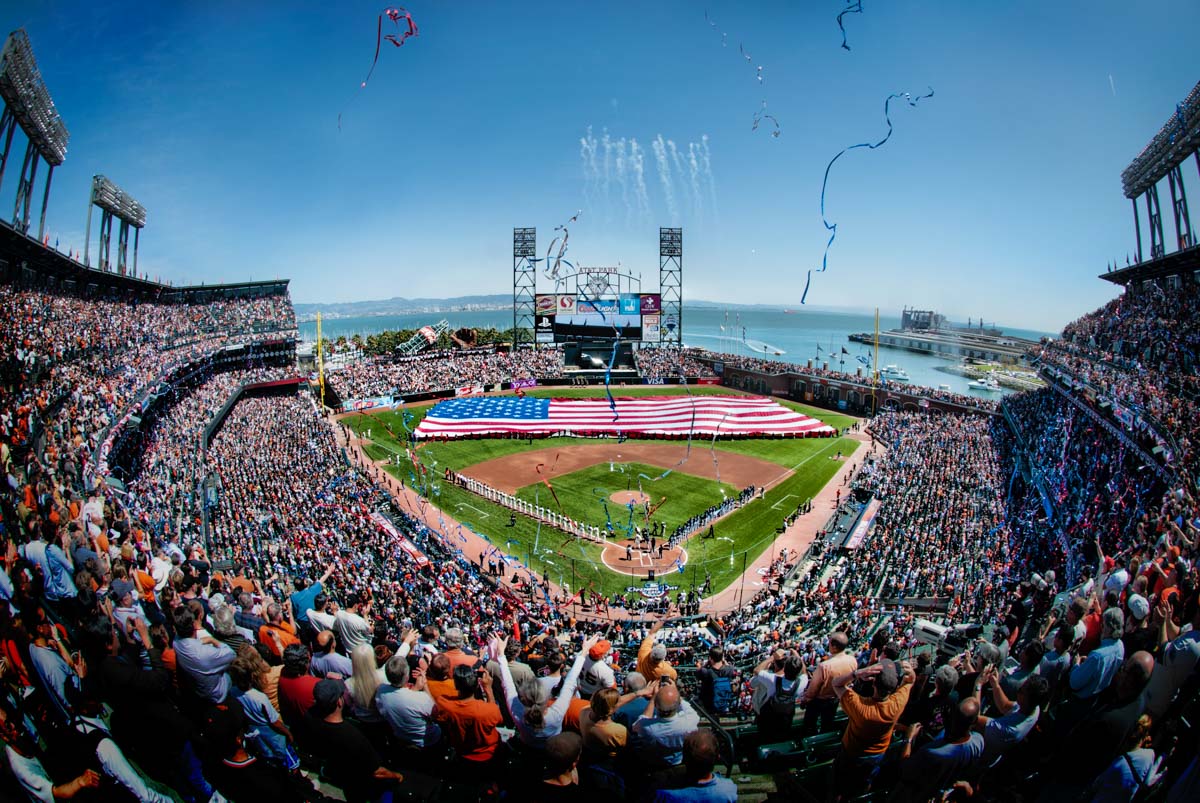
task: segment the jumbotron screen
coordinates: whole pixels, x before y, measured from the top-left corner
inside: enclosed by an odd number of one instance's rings
[[[661,302],[659,294],[626,293],[594,298],[579,294],[540,294],[536,296],[536,338],[538,342],[555,343],[612,338],[616,328],[622,339],[658,341],[660,332]]]

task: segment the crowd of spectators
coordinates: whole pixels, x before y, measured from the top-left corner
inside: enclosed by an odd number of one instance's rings
[[[457,352],[438,352],[425,355],[357,362],[327,374],[327,380],[342,400],[349,400],[389,395],[396,396],[451,390],[464,386],[501,383],[519,380],[563,376],[563,352],[556,348],[539,348],[514,351],[500,351],[488,349]]]
[[[1152,479],[1114,436],[1050,390],[1012,398],[1005,411],[1017,430],[987,416],[884,412],[870,423],[871,446],[848,496],[881,500],[873,531],[856,549],[840,549],[823,539],[805,556],[782,550],[745,606],[718,614],[645,622],[573,618],[564,598],[525,573],[518,592],[466,559],[435,501],[405,509],[347,461],[330,426],[306,394],[244,396],[229,410],[200,464],[198,435],[239,382],[274,376],[259,369],[212,374],[193,387],[173,390],[141,439],[142,457],[125,493],[81,483],[100,431],[175,358],[157,361],[150,340],[61,401],[36,408],[38,383],[114,349],[92,342],[78,352],[41,330],[5,352],[3,459],[8,486],[2,493],[6,546],[0,578],[0,734],[11,776],[0,777],[0,789],[42,800],[80,796],[199,800],[320,799],[314,776],[337,787],[347,800],[505,794],[514,799],[734,800],[737,787],[715,770],[726,758],[707,717],[753,717],[758,742],[812,734],[832,760],[826,787],[809,771],[793,778],[810,795],[849,799],[871,787],[900,801],[950,797],[1128,800],[1160,776],[1169,801],[1200,795],[1196,735],[1178,728],[1197,697],[1200,631],[1195,562],[1200,518],[1193,476],[1183,470],[1170,482]],[[212,549],[187,522],[206,502],[191,493],[201,472],[216,477],[216,502],[207,509]],[[972,627],[960,642],[929,650],[921,617]],[[445,376],[445,356],[407,362],[427,382]],[[1073,588],[1067,604],[1054,604],[1059,587]],[[797,799],[781,778],[778,799]]]
[[[662,346],[664,347],[643,347],[635,351],[635,361],[638,372],[643,378],[658,379],[676,379],[680,377],[693,378],[713,376],[713,370],[710,365],[697,359],[699,351],[694,349]]]
[[[144,422],[136,472],[128,487],[123,507],[133,520],[140,522],[154,540],[164,540],[174,533],[186,541],[196,540],[201,535],[195,514],[198,507],[195,496],[198,484],[204,478],[202,457],[204,432],[216,415],[240,386],[295,377],[295,369],[290,367],[259,367],[207,372],[185,387],[173,388],[165,401],[163,414],[155,416],[152,423]]]
[[[1060,370],[1095,389],[1100,396],[1148,420],[1152,426],[1173,439],[1171,461],[1181,468],[1195,464],[1195,444],[1200,436],[1200,378],[1200,285],[1192,280],[1167,289],[1153,283],[1131,289],[1099,309],[1065,326],[1061,339],[1047,339],[1036,352],[1043,364]]]

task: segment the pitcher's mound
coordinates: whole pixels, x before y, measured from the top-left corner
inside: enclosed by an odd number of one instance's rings
[[[651,499],[648,495],[639,491],[619,491],[610,495],[610,500],[622,506],[626,506],[631,502],[638,506],[644,505]]]

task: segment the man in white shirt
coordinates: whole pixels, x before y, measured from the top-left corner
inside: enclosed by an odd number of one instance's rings
[[[1162,716],[1180,688],[1200,663],[1200,609],[1198,609],[1189,628],[1163,646],[1161,660],[1156,663],[1146,691],[1147,699],[1146,710],[1156,719]],[[1169,620],[1165,620],[1160,627],[1163,634],[1169,636]]]
[[[348,654],[359,644],[365,644],[370,645],[373,635],[373,629],[368,619],[372,602],[369,598],[364,602],[357,593],[351,592],[347,598],[347,608],[338,610],[335,615],[334,631],[337,635],[342,649]]]
[[[432,747],[441,739],[440,727],[432,721],[435,707],[433,699],[425,689],[425,679],[423,675],[417,678],[414,689],[405,687],[410,673],[406,656],[395,655],[385,665],[386,684],[381,684],[376,691],[375,702],[380,715],[387,721],[396,737],[406,744],[422,749]]]
[[[752,697],[752,705],[756,714],[760,713],[767,701],[777,693],[777,678],[783,680],[782,687],[785,692],[791,692],[798,701],[807,686],[809,679],[800,656],[793,651],[789,653],[781,649],[777,649],[756,667],[751,681]]]
[[[319,593],[314,599],[313,607],[305,611],[305,616],[316,630],[335,630],[337,603],[331,603],[325,593]]]
[[[155,582],[155,590],[156,594],[162,590],[168,582],[170,573],[173,567],[171,562],[165,551],[161,547],[151,561],[151,575]]]
[[[589,650],[588,654],[584,661],[579,682],[580,693],[583,698],[588,699],[602,688],[616,688],[616,682],[615,673],[605,659],[611,650],[611,643],[606,640],[601,640]]]

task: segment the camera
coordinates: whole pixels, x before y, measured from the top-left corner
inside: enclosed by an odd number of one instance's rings
[[[961,653],[977,638],[983,633],[983,626],[976,624],[964,624],[951,627],[938,624],[926,619],[918,619],[914,626],[914,636],[919,643],[933,646],[940,655],[951,656]]]

